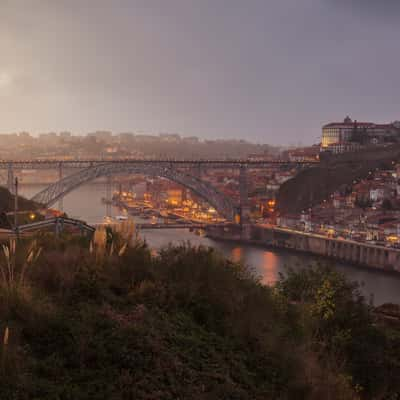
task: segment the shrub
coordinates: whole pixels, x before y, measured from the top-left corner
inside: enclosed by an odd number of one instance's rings
[[[353,399],[359,396],[367,398],[395,395],[398,391],[397,381],[400,335],[396,330],[388,332],[376,324],[356,285],[348,282],[339,274],[328,269],[312,268],[299,272],[290,271],[275,288],[264,287],[244,266],[225,259],[212,249],[185,245],[167,247],[154,255],[144,242],[137,241],[123,250],[124,240],[107,233],[104,241],[93,243],[62,237],[51,245],[43,243],[43,251],[34,267],[27,269],[22,290],[10,291],[4,284],[0,289],[0,329],[2,364],[0,372],[0,399],[119,399],[124,398],[147,399],[237,399],[332,398]],[[21,260],[26,247],[21,246]],[[40,246],[45,237],[36,240]]]

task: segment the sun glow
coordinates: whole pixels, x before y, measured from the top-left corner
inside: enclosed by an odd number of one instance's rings
[[[9,86],[12,82],[12,78],[9,73],[4,72],[0,72],[0,88],[6,87]]]

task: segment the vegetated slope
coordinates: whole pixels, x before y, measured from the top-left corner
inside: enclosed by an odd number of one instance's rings
[[[14,195],[10,193],[8,189],[0,186],[0,212],[8,212],[14,210]],[[40,205],[36,203],[23,197],[19,196],[18,199],[18,210],[22,211],[36,210]]]
[[[14,210],[14,195],[10,193],[8,189],[0,186],[0,228],[10,229],[11,225],[6,213]],[[38,209],[40,206],[39,204],[20,196],[18,198],[18,211],[29,211]]]
[[[245,268],[221,257],[212,249],[190,247],[186,245],[168,248],[155,255],[142,242],[123,251],[123,244],[108,238],[107,244],[90,246],[80,239],[54,241],[49,237],[38,238],[34,254],[43,249],[26,270],[24,258],[33,250],[30,244],[18,243],[19,257],[13,275],[17,283],[10,285],[0,278],[0,398],[18,400],[38,399],[93,400],[107,399],[168,400],[236,399],[240,400],[283,399],[322,399],[395,398],[399,392],[400,332],[394,331],[388,336],[373,320],[370,307],[366,305],[356,288],[335,272],[310,268],[298,273],[292,273],[274,289],[260,285]]]
[[[298,213],[312,206],[320,203],[343,185],[350,185],[355,180],[367,177],[369,172],[376,169],[386,169],[392,167],[394,162],[400,162],[400,147],[398,145],[382,148],[377,147],[355,153],[349,153],[337,156],[333,156],[327,160],[321,161],[320,165],[302,171],[296,176],[282,185],[277,196],[277,204],[278,208],[281,213]]]

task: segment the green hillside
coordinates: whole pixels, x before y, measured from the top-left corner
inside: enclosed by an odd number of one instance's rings
[[[183,400],[344,399],[396,399],[400,393],[400,331],[396,328],[387,328],[374,318],[372,308],[366,304],[355,286],[333,271],[310,267],[300,272],[292,272],[274,288],[263,286],[242,266],[222,258],[212,249],[183,246],[166,248],[156,255],[141,242],[125,250],[118,241],[109,241],[104,247],[97,234],[94,247],[77,239],[55,241],[45,236],[35,245],[19,242],[11,280],[4,265],[0,279],[0,398],[12,400],[101,400],[105,399],[166,400]],[[28,254],[34,254],[25,268]]]

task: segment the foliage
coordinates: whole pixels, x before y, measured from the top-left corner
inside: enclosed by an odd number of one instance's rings
[[[14,210],[14,195],[7,189],[3,187],[0,187],[0,212],[8,212]],[[36,210],[40,206],[39,204],[20,196],[18,198],[18,207],[20,211],[27,211]]]
[[[17,252],[16,239],[10,239],[9,244],[2,244],[2,258],[0,258],[0,286],[9,290],[14,290],[19,288],[25,284],[25,276],[27,268],[32,267],[39,257],[42,250],[37,244],[36,240],[32,241],[28,246],[22,246],[21,250]]]
[[[356,392],[363,395],[367,398],[397,398],[400,394],[400,385],[397,378],[400,373],[400,351],[398,339],[390,338],[385,328],[376,324],[372,307],[366,303],[360,292],[358,284],[347,282],[344,276],[333,270],[319,267],[306,269],[296,272],[290,269],[286,277],[282,276],[278,286],[279,292],[290,300],[301,303],[303,311],[305,323],[310,330],[310,344],[317,351],[323,355],[324,362],[328,362],[341,372],[352,385]]]
[[[243,266],[225,259],[212,249],[183,244],[164,248],[157,254],[153,254],[145,243],[137,240],[128,247],[117,233],[104,231],[91,241],[63,236],[56,240],[45,235],[38,238],[35,245],[43,250],[33,268],[26,268],[23,289],[8,295],[4,284],[0,289],[0,399],[31,399],[272,399],[369,398],[379,393],[383,399],[396,394],[400,336],[396,331],[386,332],[374,324],[370,307],[366,305],[356,285],[347,283],[342,276],[330,270],[312,268],[299,272],[290,271],[275,288],[265,287]],[[16,247],[23,253],[30,243],[23,243]]]

